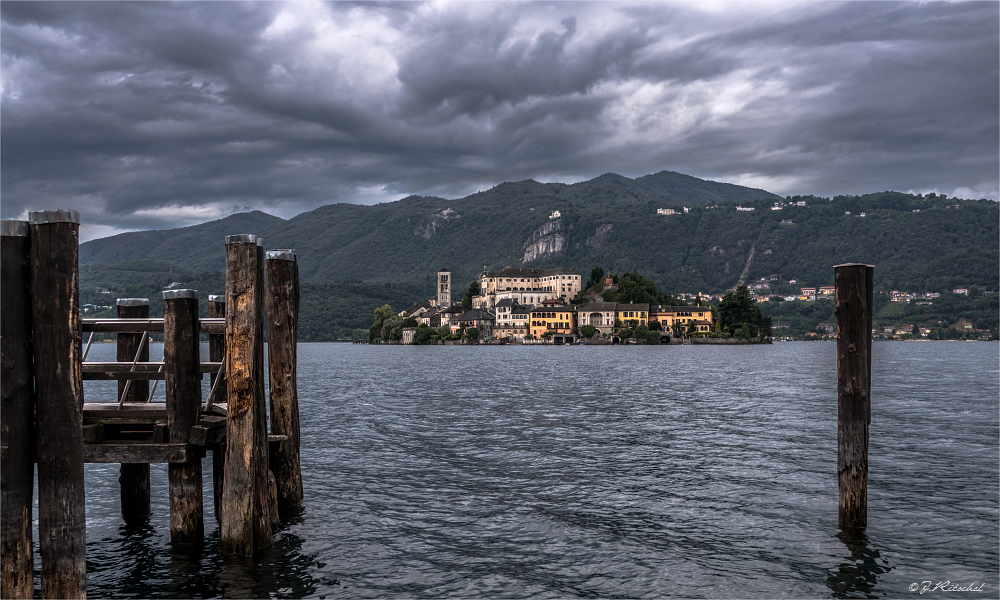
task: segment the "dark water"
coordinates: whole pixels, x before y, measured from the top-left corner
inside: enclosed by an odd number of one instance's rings
[[[153,469],[153,513],[147,529],[128,531],[118,515],[117,465],[87,465],[88,590],[91,597],[706,597],[710,598],[916,596],[907,586],[926,580],[985,584],[984,593],[962,593],[962,597],[998,597],[999,381],[997,343],[875,343],[874,350],[868,529],[864,535],[844,535],[837,528],[835,346],[831,343],[788,343],[757,347],[380,347],[322,344],[301,345],[299,376],[306,503],[282,527],[272,548],[251,559],[223,560],[210,499],[206,505],[207,546],[198,553],[172,551],[169,543],[166,472],[160,464]],[[91,360],[113,360],[113,346],[92,349]],[[205,461],[205,488],[210,490],[211,462]],[[86,387],[95,401],[103,382]]]

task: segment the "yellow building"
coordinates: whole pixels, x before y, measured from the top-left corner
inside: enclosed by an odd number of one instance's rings
[[[650,318],[659,322],[663,331],[672,331],[675,323],[680,323],[687,328],[691,322],[696,322],[696,332],[710,332],[713,320],[711,307],[705,306],[657,306]]]
[[[628,327],[634,327],[640,325],[647,325],[649,318],[649,304],[616,304],[616,319]]]
[[[572,335],[572,331],[576,326],[576,313],[574,309],[567,307],[534,307],[530,313],[530,334],[537,339],[541,338],[544,333],[551,331],[553,335],[564,336]]]

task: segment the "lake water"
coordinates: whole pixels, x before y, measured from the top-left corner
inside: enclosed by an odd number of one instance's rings
[[[174,551],[169,544],[166,468],[153,466],[153,513],[147,527],[127,530],[119,517],[117,465],[86,465],[89,597],[319,597],[334,598],[495,597],[689,597],[726,598],[914,596],[908,585],[926,580],[985,585],[983,593],[965,593],[961,597],[997,597],[999,591],[999,345],[995,343],[874,343],[868,527],[865,536],[842,535],[837,526],[836,437],[836,360],[834,343],[786,343],[769,346],[485,347],[391,347],[314,344],[300,345],[299,388],[305,504],[277,533],[274,546],[251,559],[219,557],[219,535],[209,494],[205,512],[207,543],[201,551]],[[113,345],[95,345],[88,360],[114,360]],[[87,382],[88,400],[100,400],[109,383]],[[204,462],[205,490],[211,490],[211,459]]]

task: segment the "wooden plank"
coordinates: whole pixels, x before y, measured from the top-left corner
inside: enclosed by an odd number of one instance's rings
[[[150,469],[148,463],[122,463],[120,469],[120,502],[123,519],[127,525],[136,525],[143,522],[150,513]],[[149,345],[142,331],[138,333],[117,333],[116,359],[131,366],[135,362],[138,349],[138,361],[149,362]],[[129,379],[134,379],[129,384],[125,378],[118,378],[118,396],[126,402],[143,403],[148,402],[149,386],[147,377],[133,377],[130,372]],[[121,298],[116,301],[118,319],[149,319],[149,298]],[[89,379],[87,371],[89,365],[85,361],[83,365],[84,379]],[[102,441],[87,439],[85,430],[85,442]]]
[[[163,292],[165,387],[169,443],[188,444],[192,427],[198,424],[201,402],[198,298],[196,290],[172,290]],[[189,462],[173,463],[168,466],[171,540],[174,545],[200,544],[204,539],[202,481],[201,460],[191,456]]]
[[[221,545],[224,554],[251,555],[255,549],[271,544],[271,524],[268,507],[267,455],[265,409],[263,394],[263,252],[255,235],[227,236],[226,243],[226,365],[228,419],[227,424],[227,443],[221,516]]]
[[[134,369],[135,373],[155,374],[164,367],[164,362],[138,362],[133,366],[132,362],[100,362],[92,361],[82,363],[82,369],[84,373],[109,373],[119,375],[128,373]],[[211,373],[218,373],[221,367],[221,362],[206,362],[198,364],[198,374]],[[129,402],[142,402],[146,401],[144,396],[142,400],[125,400]],[[129,397],[133,396],[130,391]],[[158,378],[163,379],[162,375]]]
[[[99,423],[94,424],[84,424],[82,428],[83,434],[83,439],[85,444],[98,443],[102,442],[105,436],[104,425]]]
[[[86,596],[86,531],[82,416],[83,392],[81,368],[82,342],[80,329],[78,275],[79,215],[75,210],[30,212],[32,324],[36,397],[37,447],[39,503],[39,547],[41,558],[41,594],[43,598],[81,598]]]
[[[870,422],[871,330],[873,314],[873,296],[874,266],[861,264],[835,265],[835,312],[838,329],[837,350],[838,378],[838,458],[839,524],[845,528],[865,527],[867,523],[867,491],[869,430]]]
[[[283,511],[302,503],[303,489],[300,462],[300,432],[297,390],[297,344],[299,293],[298,267],[294,251],[270,251],[266,260],[268,297],[268,344],[270,391],[270,411],[271,433],[288,436],[288,442],[272,447],[269,452],[270,466],[275,478],[278,507]]]
[[[0,595],[4,598],[31,598],[33,593],[32,508],[35,447],[35,394],[33,377],[32,314],[29,285],[30,275],[30,246],[29,227],[26,221],[4,221],[0,227],[0,282],[0,413],[0,494]]]
[[[127,443],[112,443],[90,444],[84,445],[84,455],[86,463],[187,463],[193,454],[187,444],[132,442]]]
[[[218,333],[211,333],[209,336],[209,360],[213,363],[217,363],[221,365],[225,355],[225,337],[224,322],[226,305],[224,296],[216,295],[209,295],[208,314],[210,318],[221,319],[223,322],[223,330]],[[221,377],[223,377],[216,390],[216,402],[220,398],[226,398],[227,394],[226,389],[224,372]],[[216,379],[219,375],[217,369],[210,379],[210,389],[216,386]]]
[[[151,333],[163,333],[163,318],[152,318],[140,319],[134,318],[132,319],[81,319],[81,332],[118,333],[140,333],[144,331]],[[225,328],[225,320],[220,318],[208,318],[200,320],[200,328],[202,333],[215,334],[224,334]]]

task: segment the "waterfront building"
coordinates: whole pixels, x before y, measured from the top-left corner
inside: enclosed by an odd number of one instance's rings
[[[449,321],[449,325],[453,333],[460,333],[471,328],[479,328],[483,339],[492,337],[495,318],[491,313],[478,309],[472,309],[453,318]]]
[[[613,330],[616,316],[616,304],[605,302],[593,302],[581,307],[578,311],[578,320],[579,326],[590,325],[594,326],[600,333],[606,336],[610,336]]]
[[[496,304],[495,311],[496,321],[494,327],[494,337],[500,339],[509,338],[523,340],[528,331],[528,324],[530,312],[530,306],[522,306],[510,299],[503,299]]]
[[[567,337],[571,337],[576,326],[576,310],[569,307],[546,307],[536,306],[530,310],[530,334],[539,340],[545,332],[553,331],[553,342],[560,343],[566,343]],[[556,340],[554,336],[560,336],[561,340]]]
[[[695,321],[699,332],[710,332],[713,319],[711,306],[671,306],[661,305],[651,309],[650,320],[658,321],[663,331],[672,331],[674,323],[680,323],[687,327],[690,322]]]
[[[634,327],[640,325],[647,325],[649,317],[649,304],[644,303],[640,304],[616,304],[616,318],[622,322],[625,326]]]

